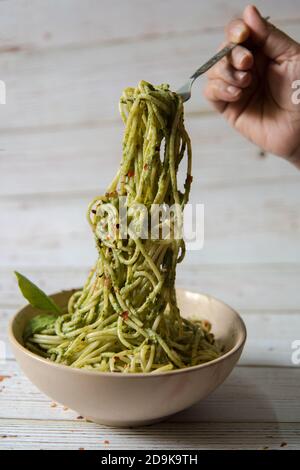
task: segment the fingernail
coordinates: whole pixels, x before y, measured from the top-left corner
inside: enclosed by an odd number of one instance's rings
[[[247,72],[242,71],[238,71],[234,73],[236,79],[238,80],[242,80],[246,77],[247,73]]]
[[[238,60],[241,65],[246,58],[247,58],[247,54],[245,52],[239,51],[237,54]]]
[[[234,86],[231,85],[227,87],[227,89],[228,93],[232,95],[233,96],[237,96],[239,94],[240,90],[240,89]]]
[[[251,5],[256,14],[261,18],[261,15],[259,11],[255,5]]]
[[[234,42],[238,43],[243,42],[247,33],[245,26],[241,25],[237,25],[233,27],[231,31],[231,38],[232,42]]]

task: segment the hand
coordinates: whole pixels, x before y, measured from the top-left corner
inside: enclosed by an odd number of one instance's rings
[[[254,6],[247,6],[244,11],[243,18],[232,21],[227,28],[227,41],[242,43],[233,50],[230,56],[225,57],[208,72],[208,81],[204,94],[225,117],[233,127],[246,137],[266,151],[286,158],[300,168],[300,104],[293,103],[292,96],[295,91],[292,87],[293,82],[300,79],[300,44],[264,20]]]

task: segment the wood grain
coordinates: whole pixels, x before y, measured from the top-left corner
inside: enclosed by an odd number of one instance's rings
[[[0,198],[27,196],[25,201],[30,197],[37,195],[50,195],[71,193],[91,197],[96,193],[105,189],[114,175],[121,159],[123,125],[119,122],[102,125],[83,127],[76,129],[58,129],[54,131],[40,130],[36,133],[2,133],[0,147],[0,173],[1,177]],[[201,117],[191,116],[186,118],[186,126],[191,136],[193,147],[193,167],[194,183],[191,195],[196,195],[198,190],[219,190],[228,186],[236,188],[253,184],[263,185],[273,182],[285,198],[284,183],[292,181],[299,183],[300,177],[292,165],[277,157],[259,158],[259,149],[238,134],[219,115],[213,114]],[[258,195],[263,198],[263,187]]]
[[[128,450],[186,449],[210,450],[219,449],[250,449],[267,450],[271,449],[282,450],[286,449],[295,450],[299,448],[299,423],[179,423],[167,423],[135,429],[116,429],[97,425],[90,423],[75,422],[7,419],[0,422],[0,449],[76,449],[95,450],[112,449]]]
[[[299,310],[300,300],[299,286],[300,266],[296,264],[262,264],[228,265],[224,264],[198,265],[193,265],[193,258],[190,263],[184,263],[179,267],[177,275],[177,285],[191,290],[210,294],[221,299],[238,310],[269,310],[285,313],[289,310]],[[82,284],[86,277],[89,267],[50,267],[42,266],[38,268],[29,265],[25,266],[13,266],[19,269],[49,294],[65,289],[73,288]],[[0,270],[0,283],[1,307],[18,307],[24,304],[24,300],[18,290],[15,278],[11,268]]]
[[[172,417],[171,421],[176,423],[195,422],[295,422],[300,423],[300,368],[264,367],[241,367],[236,368],[224,384],[207,399]],[[0,383],[1,403],[0,418],[7,418],[45,420],[71,420],[82,421],[76,412],[64,408],[63,405],[55,404],[43,394],[37,390],[21,372],[14,361],[8,361],[4,366],[0,366],[1,374],[8,377]]]
[[[190,204],[204,203],[205,218],[204,223],[204,249],[188,253],[185,264],[236,263],[300,263],[299,241],[300,227],[300,209],[298,204],[300,185],[297,179],[289,181],[272,181],[261,183],[250,183],[238,189],[231,185],[221,188],[202,187],[195,182]],[[67,265],[80,266],[94,263],[95,255],[93,238],[85,216],[88,203],[92,198],[92,194],[78,195],[71,196],[57,195],[53,197],[15,198],[0,200],[0,221],[1,227],[0,238],[1,266],[51,265],[62,266]],[[98,194],[104,194],[106,190],[102,189]]]
[[[206,400],[175,416],[168,423],[139,429],[115,429],[84,422],[75,412],[54,404],[25,378],[13,358],[7,339],[7,324],[12,315],[24,303],[11,272],[16,268],[30,277],[49,293],[82,285],[96,254],[92,237],[84,218],[87,203],[97,192],[102,193],[115,172],[120,160],[122,125],[118,115],[117,102],[124,86],[135,85],[142,78],[156,83],[168,81],[175,90],[198,65],[209,57],[223,39],[223,28],[230,18],[239,14],[244,6],[240,0],[202,2],[191,0],[183,6],[182,0],[113,0],[51,0],[10,0],[1,2],[0,33],[0,77],[7,85],[7,104],[0,107],[0,338],[6,345],[7,362],[0,362],[0,376],[9,376],[0,382],[0,449],[225,449],[300,449],[300,368],[291,364],[291,341],[299,339],[300,323],[300,249],[299,172],[286,162],[272,156],[260,157],[260,150],[233,131],[222,118],[214,113],[201,95],[205,80],[196,82],[192,99],[186,106],[186,123],[192,138],[194,154],[192,203],[205,203],[205,243],[202,251],[188,253],[185,262],[178,269],[177,284],[195,291],[207,292],[235,307],[243,315],[248,331],[248,339],[240,364],[224,384]],[[275,1],[257,0],[256,5],[277,24],[299,41],[300,37],[300,15],[294,0]]]
[[[1,79],[5,81],[7,86],[7,104],[0,107],[0,130],[12,130],[16,133],[27,131],[36,132],[42,128],[54,130],[62,126],[75,127],[109,121],[118,119],[118,100],[125,86],[135,86],[142,79],[155,83],[169,83],[174,90],[181,86],[196,68],[210,57],[224,39],[223,30],[212,33],[202,32],[188,36],[182,39],[180,35],[134,42],[122,42],[106,47],[94,43],[86,48],[77,47],[66,49],[60,48],[32,51],[22,50],[17,54],[12,52],[0,55]],[[210,106],[202,96],[201,90],[205,82],[203,78],[196,82],[193,91],[193,99],[186,104],[186,113],[201,113],[210,111]],[[292,23],[285,29],[296,39],[300,39],[300,27],[298,23]]]
[[[190,0],[188,6],[188,14],[183,14],[182,4],[181,0],[171,0],[172,13],[170,16],[170,1],[163,0],[158,3],[152,0],[130,0],[125,2],[121,0],[87,0],[83,2],[79,0],[53,0],[49,2],[37,0],[10,0],[2,3],[1,8],[1,51],[6,53],[13,52],[17,53],[23,50],[32,50],[52,48],[73,47],[79,45],[86,47],[94,43],[106,45],[128,41],[140,41],[148,38],[152,39],[158,36],[165,36],[173,34],[184,35],[207,30],[223,29],[225,23],[232,17],[241,13],[243,6],[239,0],[223,1],[213,0],[207,3]],[[271,14],[273,21],[284,23],[295,19],[295,0],[288,0],[283,3],[278,1],[272,3],[276,5],[270,13],[269,1],[264,0],[257,0],[256,4],[264,14]]]

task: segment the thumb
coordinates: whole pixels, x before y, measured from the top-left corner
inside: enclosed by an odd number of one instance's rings
[[[251,32],[251,38],[253,42],[261,47],[266,56],[275,61],[288,59],[299,53],[300,45],[287,35],[285,33],[266,21],[261,15],[255,6],[249,5],[245,9],[243,15],[244,20]]]

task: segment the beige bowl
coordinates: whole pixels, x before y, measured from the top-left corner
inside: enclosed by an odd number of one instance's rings
[[[182,317],[208,319],[212,324],[212,330],[217,340],[224,348],[224,355],[206,364],[159,374],[129,374],[107,373],[78,369],[53,363],[32,353],[23,347],[22,336],[26,324],[37,312],[30,306],[26,306],[15,315],[10,324],[9,335],[12,347],[17,360],[26,375],[38,388],[54,400],[76,411],[81,415],[97,423],[118,426],[138,426],[153,423],[161,420],[192,405],[205,397],[219,386],[227,377],[240,357],[246,338],[246,328],[240,316],[227,305],[209,296],[178,289],[177,294]],[[66,291],[51,296],[59,305],[64,306],[73,291]]]

